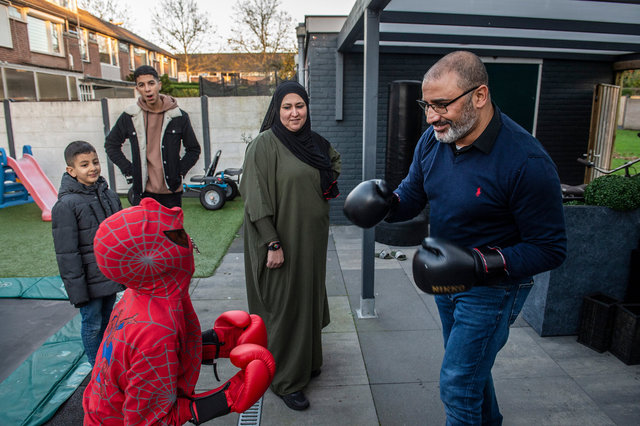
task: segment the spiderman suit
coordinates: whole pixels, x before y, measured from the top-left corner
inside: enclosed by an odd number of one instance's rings
[[[104,220],[96,234],[94,248],[98,265],[105,276],[127,287],[122,298],[114,308],[97,355],[91,379],[83,395],[84,425],[181,425],[191,420],[197,424],[217,416],[249,408],[268,388],[275,367],[270,353],[262,346],[250,343],[237,345],[238,339],[226,338],[227,350],[233,364],[241,368],[240,372],[218,389],[202,394],[193,393],[203,359],[203,340],[199,321],[187,292],[194,269],[193,246],[183,227],[183,211],[179,208],[167,208],[146,197],[139,205],[121,211]],[[236,336],[244,332],[240,325]]]

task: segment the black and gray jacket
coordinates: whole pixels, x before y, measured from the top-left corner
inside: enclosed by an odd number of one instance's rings
[[[115,192],[109,189],[106,180],[101,176],[93,186],[83,185],[67,173],[64,173],[58,195],[58,200],[52,210],[52,230],[54,244],[59,271],[71,304],[75,305],[87,302],[92,299],[111,295],[125,289],[122,285],[106,278],[99,269],[95,259],[93,241],[100,223],[114,213],[122,209],[120,200]]]
[[[124,175],[132,177],[135,204],[139,203],[147,178],[146,148],[147,144],[143,110],[136,103],[126,108],[117,121],[106,138],[105,151],[113,163],[117,165]],[[173,192],[177,192],[182,184],[182,179],[198,160],[201,150],[187,113],[179,108],[174,108],[164,112],[162,131],[161,151],[164,169],[165,183],[168,189]],[[122,153],[122,146],[126,139],[130,140],[131,150],[131,161]],[[180,154],[182,145],[184,145],[185,152],[181,159]]]

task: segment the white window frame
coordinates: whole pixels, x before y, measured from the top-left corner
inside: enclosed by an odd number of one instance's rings
[[[99,51],[99,55],[105,52],[100,52],[100,38],[106,38],[110,63],[102,62],[102,57],[99,58],[101,64],[109,65],[119,67],[118,41],[118,40],[108,36],[101,34],[97,33],[96,35],[98,42]]]
[[[4,5],[0,5],[0,47],[13,48],[13,44],[11,31],[10,26],[10,15],[8,7]]]
[[[89,36],[89,32],[86,28],[77,27],[77,32],[78,42],[81,60],[84,62],[90,62]]]
[[[37,53],[46,54],[54,56],[65,57],[65,52],[63,38],[63,28],[64,20],[35,10],[29,10],[27,17],[27,24],[29,27],[29,18],[37,19],[45,23],[45,32],[47,39],[47,51],[32,48],[33,47],[30,41],[30,51]],[[53,51],[53,36],[52,27],[54,24],[57,28],[57,39],[60,52]]]
[[[76,0],[46,0],[49,2],[61,7],[75,12],[77,9],[77,4]]]
[[[18,20],[18,21],[26,23],[26,17],[25,10],[13,5],[9,5],[8,8],[8,14],[10,19]]]

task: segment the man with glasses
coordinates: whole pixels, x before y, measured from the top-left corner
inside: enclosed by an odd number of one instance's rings
[[[566,238],[560,184],[555,165],[540,143],[501,111],[491,100],[486,69],[480,59],[470,52],[458,51],[444,56],[425,74],[422,86],[422,99],[418,101],[430,126],[418,141],[408,175],[394,192],[381,180],[360,183],[345,200],[344,212],[357,226],[370,227],[384,219],[391,222],[407,220],[417,215],[430,202],[430,236],[424,240],[413,260],[414,281],[420,289],[435,296],[442,324],[445,350],[440,376],[440,392],[449,425],[483,424],[500,425],[502,421],[495,394],[491,370],[499,350],[506,344],[510,326],[518,315],[533,283],[533,275],[558,267],[566,256]]]

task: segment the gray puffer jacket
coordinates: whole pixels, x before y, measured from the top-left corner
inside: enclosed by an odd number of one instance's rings
[[[96,264],[93,245],[94,238],[100,223],[114,213],[122,209],[120,200],[116,193],[108,188],[106,180],[101,176],[93,186],[83,185],[66,172],[62,178],[57,201],[52,210],[52,230],[58,268],[71,304],[76,305],[85,303],[92,299],[111,295],[125,289],[122,285],[108,279],[103,275]]]

